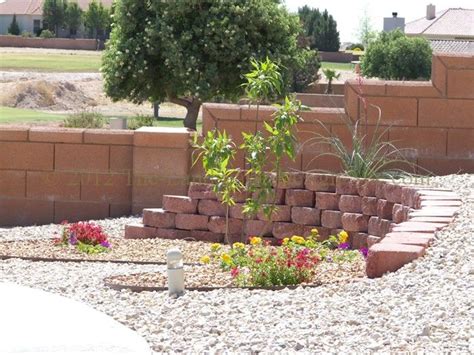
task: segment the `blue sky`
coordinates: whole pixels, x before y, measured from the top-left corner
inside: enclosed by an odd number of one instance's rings
[[[287,6],[292,12],[296,12],[298,8],[306,5],[324,10],[325,8],[334,17],[337,22],[341,42],[350,41],[357,41],[357,29],[359,24],[359,20],[366,7],[375,30],[382,30],[384,17],[390,17],[392,12],[398,12],[398,17],[405,17],[406,22],[412,21],[425,16],[426,10],[426,6],[431,2],[418,0],[362,0],[358,1],[340,0],[285,0]],[[436,11],[443,10],[449,8],[467,8],[474,9],[474,0],[438,0],[432,2],[436,7]]]

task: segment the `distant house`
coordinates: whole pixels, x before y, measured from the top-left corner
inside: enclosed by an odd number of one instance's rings
[[[43,27],[43,19],[42,12],[44,0],[5,0],[4,2],[0,2],[0,35],[8,34],[8,29],[12,21],[14,15],[15,15],[21,32],[25,32],[38,33]],[[70,2],[77,2],[83,10],[87,10],[89,4],[93,0],[70,0]],[[109,8],[112,4],[113,0],[96,0]],[[59,36],[64,37],[68,36],[68,31],[60,31]],[[77,35],[77,37],[84,37],[84,31],[80,31]]]
[[[426,15],[422,18],[405,24],[405,33],[409,36],[418,36],[423,37],[429,40],[434,52],[463,53],[474,53],[474,9],[451,8],[437,12],[435,6],[431,4],[427,6]]]

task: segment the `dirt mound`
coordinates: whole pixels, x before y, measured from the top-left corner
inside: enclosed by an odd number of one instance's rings
[[[32,81],[11,84],[5,87],[0,95],[0,105],[4,106],[29,109],[44,109],[54,111],[66,111],[82,109],[97,105],[97,102],[92,98],[88,96],[74,84],[66,81],[62,81],[54,82],[42,80]]]

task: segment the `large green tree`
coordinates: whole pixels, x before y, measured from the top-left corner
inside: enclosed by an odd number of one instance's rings
[[[417,37],[408,37],[399,30],[390,32],[382,32],[377,39],[368,47],[361,63],[361,68],[364,75],[368,77],[378,77],[384,79],[399,80],[430,79],[431,70],[432,50],[429,43],[425,38]]]
[[[92,0],[94,1],[90,2],[87,10],[84,14],[84,23],[89,32],[89,36],[92,37],[99,38],[99,34],[106,31],[109,26],[110,22],[110,10],[104,6],[101,2],[97,2],[97,0]],[[137,2],[142,2],[145,0],[141,0]]]
[[[306,5],[299,9],[298,12],[303,27],[304,35],[307,39],[311,48],[320,50],[321,51],[339,51],[340,45],[339,33],[337,30],[337,24],[333,17],[325,9],[322,13],[317,9],[311,8]]]
[[[83,11],[80,7],[77,2],[70,2],[67,6],[65,14],[65,25],[68,27],[70,35],[76,35],[77,31],[81,25],[83,21]]]
[[[58,36],[59,29],[65,24],[65,15],[68,4],[67,5],[67,0],[45,0],[43,4],[43,20],[46,25],[46,28],[52,31]]]
[[[195,129],[197,117],[201,103],[206,100],[220,99],[233,100],[242,94],[242,75],[250,70],[250,58],[262,59],[268,56],[286,69],[284,75],[289,88],[294,79],[295,59],[303,52],[297,45],[297,37],[301,29],[297,16],[289,14],[285,7],[275,0],[178,1],[142,0],[118,0],[115,4],[114,19],[111,36],[103,58],[102,72],[105,80],[105,92],[115,100],[126,99],[136,103],[168,100],[186,107],[187,113],[184,123],[186,127]]]

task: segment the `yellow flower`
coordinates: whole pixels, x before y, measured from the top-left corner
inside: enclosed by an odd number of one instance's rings
[[[200,262],[204,264],[208,264],[210,261],[210,257],[208,255],[204,255],[206,256],[202,256],[200,259]]]
[[[343,230],[339,234],[339,242],[342,243],[346,243],[349,237],[347,232]]]
[[[233,244],[233,248],[238,249],[244,249],[245,247],[245,245],[244,244],[240,242],[237,242]]]
[[[211,251],[214,252],[215,252],[221,249],[221,244],[217,243],[213,243],[211,246]]]
[[[282,245],[287,245],[289,242],[289,238],[284,238],[282,242]]]
[[[254,245],[258,245],[262,243],[262,239],[259,237],[254,237],[250,238],[250,244]]]
[[[221,259],[225,264],[230,265],[232,263],[232,259],[229,254],[224,253],[224,254],[221,255]]]
[[[311,230],[311,234],[314,235],[318,235],[319,233],[318,229],[314,228],[312,229]]]
[[[297,244],[303,245],[305,243],[305,239],[303,237],[294,235],[294,236],[291,237],[291,241]]]

